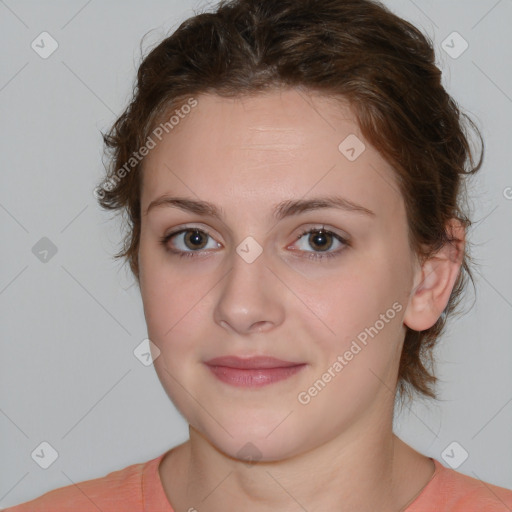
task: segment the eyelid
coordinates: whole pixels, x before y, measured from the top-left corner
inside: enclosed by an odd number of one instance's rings
[[[184,225],[179,225],[172,228],[165,232],[163,238],[175,234],[177,234],[183,231],[193,230],[195,229],[204,233],[213,238],[222,238],[217,231],[210,227],[205,227],[200,225],[196,225],[182,224]]]
[[[205,235],[213,241],[218,245],[223,245],[205,229],[194,226],[178,226],[170,231],[160,238],[161,244],[167,247],[170,241],[174,238],[190,231],[198,231]],[[211,252],[214,249],[203,249],[196,251],[184,251],[177,249],[172,249],[168,248],[169,252],[176,254],[196,254],[198,255]]]
[[[352,245],[350,237],[345,235],[340,234],[335,230],[324,225],[320,226],[314,226],[307,228],[303,228],[299,235],[296,236],[293,244],[286,247],[300,253],[308,254],[308,256],[300,256],[304,258],[316,259],[320,260],[326,258],[335,257],[339,255]],[[300,249],[294,249],[293,245],[297,244],[300,239],[306,235],[320,232],[326,233],[342,246],[335,250],[330,250],[331,246],[328,250],[322,251],[318,251],[312,250],[312,251]]]
[[[344,242],[349,243],[351,239],[350,235],[344,231],[342,231],[327,224],[323,223],[317,224],[313,223],[299,228],[297,235],[294,235],[295,241],[304,235],[312,231],[323,231],[329,233],[342,239]]]

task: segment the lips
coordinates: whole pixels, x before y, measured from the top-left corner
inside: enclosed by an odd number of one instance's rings
[[[228,385],[240,388],[258,388],[279,382],[287,379],[300,372],[308,365],[305,363],[300,363],[283,360],[267,356],[255,356],[247,358],[242,358],[235,356],[226,356],[211,359],[205,363],[213,375],[219,380]]]
[[[223,357],[219,357],[206,361],[206,364],[210,366],[219,366],[238,369],[261,369],[284,368],[302,365],[305,363],[287,361],[267,356],[255,356],[247,358],[242,358],[235,356],[225,356]]]

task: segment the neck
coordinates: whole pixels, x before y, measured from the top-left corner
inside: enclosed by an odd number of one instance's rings
[[[382,418],[368,418],[364,425],[355,424],[340,435],[307,452],[303,452],[284,460],[248,463],[231,457],[220,451],[197,430],[190,426],[190,440],[172,450],[174,460],[161,468],[162,480],[170,502],[176,510],[194,510],[212,512],[239,510],[266,512],[274,511],[319,510],[345,512],[356,510],[367,511],[395,512],[404,508],[428,482],[433,472],[432,462],[409,447],[393,434],[391,418]]]

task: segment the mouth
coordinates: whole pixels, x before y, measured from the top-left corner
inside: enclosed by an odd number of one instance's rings
[[[301,371],[308,364],[304,363],[287,361],[266,356],[257,356],[246,358],[240,358],[236,356],[227,356],[212,359],[205,362],[212,374],[219,380],[227,384],[237,387],[250,387],[254,388],[269,385],[287,379]]]

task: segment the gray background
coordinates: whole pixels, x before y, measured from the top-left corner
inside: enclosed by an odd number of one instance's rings
[[[3,62],[0,72],[1,158],[0,216],[2,244],[0,272],[1,347],[0,370],[0,506],[4,507],[33,498],[51,489],[101,476],[127,465],[152,459],[188,437],[187,426],[163,391],[152,366],[146,367],[134,357],[133,350],[147,336],[141,301],[128,269],[111,258],[121,242],[120,223],[98,209],[92,191],[103,172],[101,130],[106,130],[127,104],[142,49],[147,49],[205,3],[186,1],[5,1],[0,1],[0,40]],[[453,321],[437,348],[440,402],[419,401],[397,418],[395,431],[416,449],[441,461],[444,449],[455,440],[470,454],[457,471],[512,489],[512,274],[509,268],[512,253],[511,220],[512,175],[510,162],[512,97],[512,31],[512,4],[511,0],[445,1],[394,0],[385,2],[393,11],[417,25],[434,39],[445,86],[481,128],[486,144],[486,164],[471,189],[476,221],[469,238],[475,243],[477,301],[470,313]],[[42,59],[31,47],[31,43],[42,31],[48,31],[60,46],[48,59]],[[58,451],[58,459],[45,471],[35,463],[30,454],[45,440]],[[451,32],[458,31],[470,45],[459,58],[451,58],[440,45]],[[57,247],[57,253],[43,264],[31,250],[45,236]],[[474,299],[470,288],[467,308]]]

